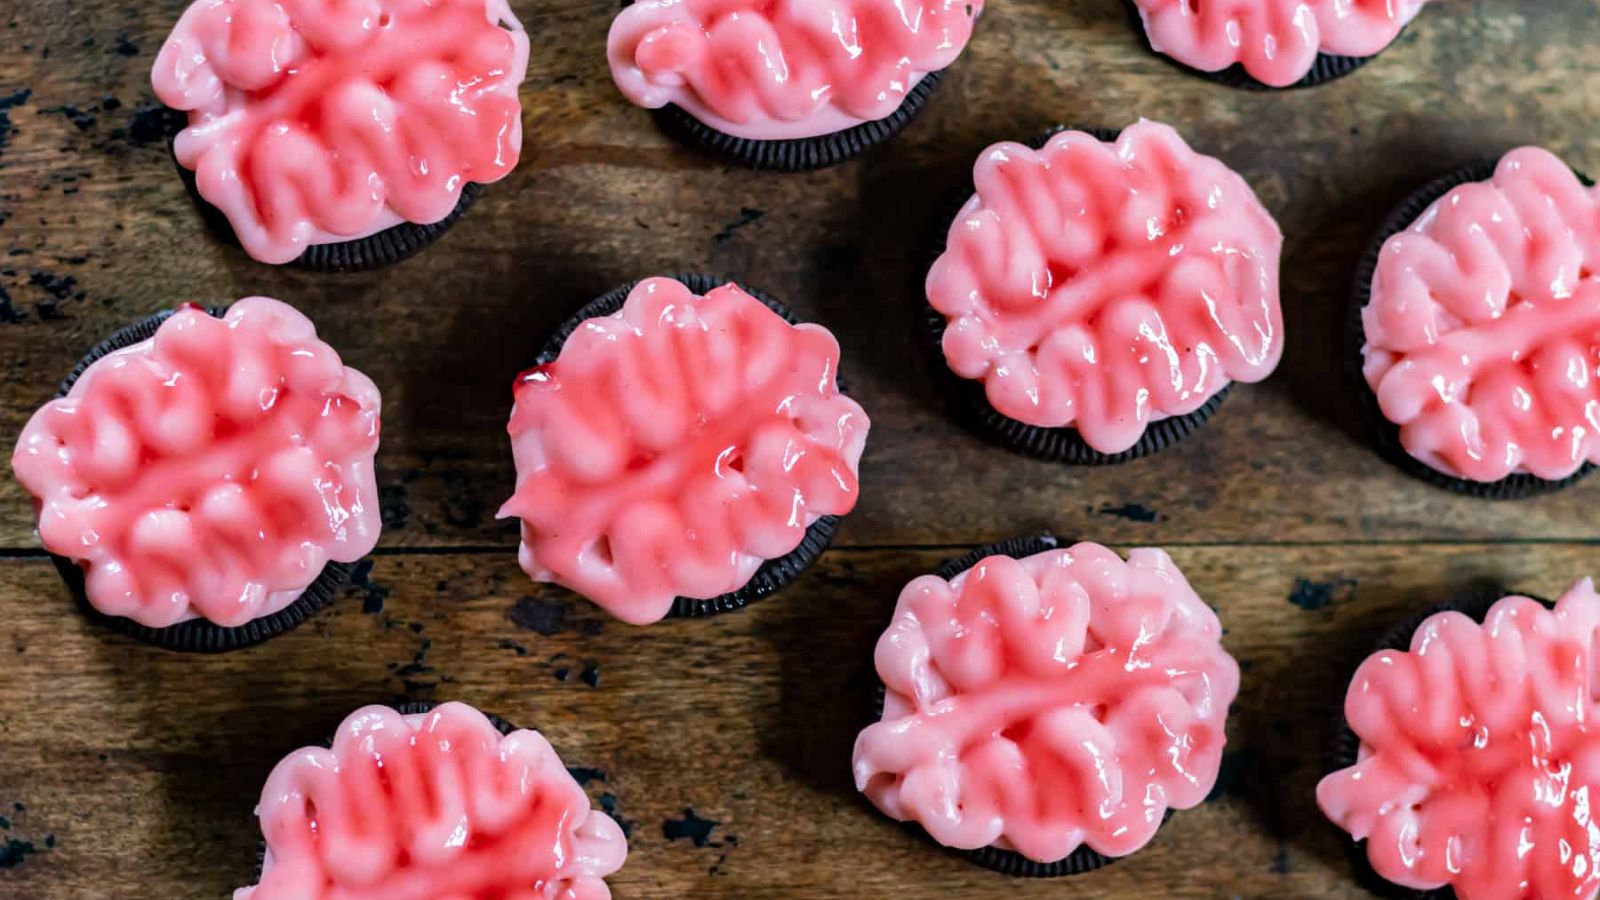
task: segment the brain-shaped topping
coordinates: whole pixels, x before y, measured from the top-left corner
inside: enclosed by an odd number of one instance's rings
[[[179,162],[195,171],[200,195],[226,215],[245,250],[269,264],[292,261],[310,245],[363,237],[405,221],[433,224],[450,214],[467,182],[487,183],[503,177],[516,165],[522,140],[518,90],[528,62],[528,38],[502,0],[196,0],[177,24],[157,58],[152,81],[158,97],[170,107],[190,112],[190,123],[174,144]]]
[[[892,114],[924,75],[949,67],[967,45],[984,0],[641,0],[622,10],[610,30],[608,55],[614,80],[630,100],[649,109],[674,104],[724,133],[760,140],[812,137],[839,131]]]
[[[1600,460],[1600,190],[1585,187],[1571,170],[1548,151],[1524,147],[1503,157],[1490,181],[1458,186],[1383,245],[1362,320],[1366,339],[1364,373],[1386,418],[1399,426],[1402,444],[1410,454],[1448,475],[1488,483],[1522,472],[1553,481],[1573,474],[1582,464]]]
[[[381,529],[373,463],[379,437],[380,393],[365,375],[346,367],[303,315],[279,301],[257,297],[238,301],[220,320],[191,305],[170,316],[151,338],[93,362],[67,394],[37,410],[22,432],[12,463],[19,480],[38,501],[40,535],[47,550],[74,560],[85,570],[87,597],[96,610],[158,628],[196,617],[233,627],[288,606],[331,561],[353,562],[372,550]]]
[[[626,622],[641,624],[662,619],[678,596],[707,600],[745,585],[763,562],[789,554],[819,517],[850,512],[858,497],[858,465],[870,424],[865,414],[836,384],[839,348],[832,334],[818,324],[791,325],[735,285],[722,286],[701,297],[671,278],[641,281],[616,314],[587,320],[567,339],[557,360],[530,372],[518,383],[509,427],[518,473],[517,489],[500,514],[522,518],[521,566],[537,580],[552,581],[578,591]]]
[[[1450,885],[1460,900],[1505,900],[1509,898],[1593,898],[1600,889],[1600,833],[1591,815],[1600,787],[1600,713],[1595,677],[1600,668],[1595,640],[1600,624],[1600,598],[1586,579],[1567,592],[1551,611],[1527,597],[1509,597],[1496,602],[1480,625],[1458,611],[1428,617],[1412,636],[1409,652],[1384,650],[1359,666],[1345,702],[1345,718],[1360,741],[1357,764],[1327,776],[1317,787],[1317,801],[1326,815],[1357,840],[1367,840],[1367,854],[1376,872],[1392,882],[1424,890]]]
[[[618,824],[595,809],[542,735],[525,729],[502,736],[482,713],[461,703],[446,703],[425,714],[404,716],[386,707],[372,706],[356,711],[343,722],[330,749],[302,748],[281,761],[268,778],[257,809],[267,849],[258,885],[237,890],[234,900],[607,900],[612,895],[603,879],[621,869],[628,847]]]
[[[1153,48],[1195,69],[1212,72],[1240,63],[1249,75],[1266,84],[1279,87],[1295,84],[1309,73],[1319,53],[1342,56],[1367,57],[1377,54],[1395,40],[1402,29],[1417,15],[1428,0],[1134,0]]]
[[[1103,854],[1117,857],[1138,850],[1154,835],[1168,808],[1188,808],[1202,801],[1218,776],[1227,711],[1238,689],[1238,666],[1220,644],[1221,625],[1162,550],[1134,550],[1126,562],[1101,545],[1083,543],[1025,558],[991,556],[950,581],[926,575],[907,585],[876,651],[877,671],[886,688],[882,720],[867,727],[856,740],[853,761],[856,784],[880,810],[896,820],[918,822],[936,841],[955,848],[1003,847],[1044,863],[1063,859],[1084,843]]]
[[[1141,121],[1107,144],[1083,132],[1061,132],[1038,151],[1007,141],[983,152],[974,169],[975,193],[950,226],[946,249],[930,270],[926,284],[928,302],[949,321],[942,342],[948,366],[961,377],[983,381],[990,404],[1007,417],[1039,427],[1074,427],[1094,449],[1111,454],[1133,447],[1151,421],[1193,412],[1231,381],[1258,382],[1274,369],[1284,346],[1277,280],[1282,234],[1242,178],[1215,159],[1196,154],[1166,125]]]

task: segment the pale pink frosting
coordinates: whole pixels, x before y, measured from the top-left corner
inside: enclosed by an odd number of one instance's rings
[[[267,847],[259,884],[235,891],[234,900],[607,900],[612,895],[603,879],[622,868],[628,845],[617,823],[594,808],[544,737],[527,729],[502,736],[483,714],[462,703],[446,703],[425,714],[404,716],[387,707],[371,706],[353,712],[340,727],[331,749],[304,747],[280,761],[267,780],[257,810]]]
[[[1364,373],[1386,418],[1398,425],[1402,444],[1411,455],[1450,476],[1487,483],[1525,472],[1550,481],[1566,478],[1586,462],[1600,462],[1600,279],[1600,190],[1585,187],[1561,160],[1540,148],[1522,148],[1503,157],[1490,181],[1459,185],[1383,245],[1362,320],[1366,339]]]
[[[157,96],[168,106],[189,112],[189,126],[175,140],[179,163],[195,171],[200,195],[226,215],[246,252],[267,263],[289,263],[311,245],[356,239],[404,221],[427,224],[442,220],[456,207],[465,184],[498,181],[517,164],[522,138],[518,88],[526,73],[529,48],[527,36],[504,0],[197,0],[181,18],[157,57],[152,79]]]
[[[123,349],[93,362],[67,394],[37,410],[22,432],[12,462],[18,479],[39,503],[39,533],[46,550],[75,560],[85,571],[87,600],[99,611],[158,628],[199,616],[222,626],[235,626],[278,610],[299,595],[331,561],[353,562],[373,549],[381,527],[373,464],[379,438],[380,392],[365,375],[345,366],[302,314],[274,299],[255,297],[237,301],[221,320],[189,305],[163,322],[153,339]]]
[[[630,101],[650,109],[674,104],[723,133],[756,140],[803,138],[833,133],[892,114],[925,74],[951,66],[967,44],[984,0],[641,0],[622,10],[609,31],[608,56],[614,80]]]
[[[1017,560],[993,555],[949,581],[923,575],[906,586],[876,652],[877,671],[886,688],[883,716],[859,735],[852,758],[856,785],[886,816],[918,823],[943,845],[964,849],[998,845],[1043,863],[1063,859],[1084,843],[1108,857],[1130,854],[1149,842],[1169,808],[1189,808],[1203,801],[1218,776],[1228,708],[1238,691],[1239,667],[1220,644],[1221,624],[1161,549],[1133,550],[1126,562],[1101,545],[1082,543]]]
[[[1107,144],[1084,132],[1062,131],[1038,151],[1010,141],[987,148],[974,166],[975,194],[960,211],[926,280],[927,301],[949,321],[942,341],[946,361],[957,376],[983,381],[990,405],[1009,418],[1039,427],[1073,427],[1095,450],[1115,454],[1135,445],[1151,421],[1193,412],[1232,381],[1257,382],[1272,373],[1283,351],[1283,332],[1278,289],[1282,233],[1242,178],[1216,159],[1197,154],[1168,126],[1141,120]]]
[[[1600,785],[1600,680],[1600,658],[1594,643],[1600,624],[1600,598],[1587,578],[1568,591],[1551,611],[1525,596],[1498,600],[1480,625],[1463,614],[1449,611],[1428,618],[1412,636],[1409,652],[1381,650],[1357,669],[1345,703],[1345,717],[1360,741],[1357,764],[1329,775],[1317,787],[1317,799],[1324,813],[1357,840],[1367,840],[1367,854],[1375,870],[1389,881],[1422,890],[1450,886],[1461,900],[1511,900],[1515,898],[1591,900],[1600,888],[1600,825],[1591,818]]]
[[[848,513],[858,500],[858,466],[870,424],[862,408],[836,388],[839,347],[832,334],[818,324],[791,325],[734,284],[698,296],[675,280],[651,277],[634,288],[618,314],[586,320],[566,341],[557,361],[528,372],[518,383],[509,425],[518,476],[516,491],[499,515],[522,518],[521,565],[536,580],[555,582],[578,591],[626,622],[643,625],[667,614],[675,597],[712,598],[744,586],[763,562],[792,552],[818,517]]]
[[[1421,10],[1427,0],[1134,0],[1153,48],[1193,68],[1217,72],[1239,62],[1255,80],[1282,88],[1300,81],[1312,68],[1319,53],[1368,58],[1386,48]]]

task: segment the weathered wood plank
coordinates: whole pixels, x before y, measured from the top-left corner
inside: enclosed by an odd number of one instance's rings
[[[1340,372],[1339,322],[1350,270],[1366,237],[1394,200],[1432,173],[1521,142],[1540,141],[1590,169],[1600,169],[1600,62],[1587,46],[1600,18],[1595,0],[1479,0],[1432,7],[1395,47],[1354,77],[1318,90],[1264,95],[1221,89],[1144,53],[1117,0],[1076,3],[1018,0],[990,8],[976,41],[919,123],[860,163],[795,178],[729,171],[671,144],[613,90],[601,51],[612,0],[517,5],[535,34],[533,70],[525,92],[528,157],[444,242],[403,266],[363,276],[321,277],[260,266],[204,235],[161,142],[140,129],[151,101],[147,66],[184,0],[136,4],[40,0],[15,7],[0,35],[0,97],[32,91],[7,114],[15,130],[0,149],[0,286],[11,298],[0,325],[0,447],[10,448],[23,421],[81,352],[113,327],[177,300],[271,293],[306,308],[351,361],[372,374],[388,396],[381,474],[392,511],[387,547],[509,545],[515,533],[491,517],[512,483],[503,432],[511,381],[555,322],[590,296],[636,275],[688,268],[711,269],[770,289],[841,334],[847,372],[876,424],[864,471],[867,496],[840,539],[853,544],[941,543],[997,536],[1014,525],[1061,520],[1126,540],[1307,540],[1588,536],[1591,487],[1508,508],[1461,499],[1406,478],[1379,462],[1357,434]],[[1245,172],[1284,224],[1288,353],[1282,371],[1266,385],[1239,390],[1201,437],[1157,460],[1088,472],[1024,461],[958,432],[941,412],[910,331],[927,227],[985,142],[1026,135],[1055,120],[1120,125],[1140,114],[1170,121]],[[28,505],[11,479],[0,479],[0,547],[30,547]]]
[[[1311,799],[1325,741],[1349,674],[1376,636],[1407,611],[1481,578],[1553,595],[1598,562],[1592,545],[1180,547],[1174,557],[1229,628],[1226,643],[1244,667],[1243,691],[1231,717],[1227,775],[1215,801],[1176,816],[1146,851],[1071,884],[1016,882],[969,867],[891,826],[858,798],[848,781],[849,748],[868,715],[870,652],[903,583],[954,551],[835,551],[790,591],[739,614],[638,629],[620,625],[560,591],[536,589],[521,576],[510,553],[380,556],[365,585],[310,625],[254,650],[209,659],[163,653],[96,629],[73,613],[48,562],[12,559],[0,567],[0,595],[9,627],[0,648],[0,804],[23,803],[3,837],[32,842],[35,852],[0,873],[0,896],[51,900],[101,895],[112,883],[125,898],[215,897],[250,876],[257,836],[251,810],[268,770],[286,751],[324,737],[347,712],[361,704],[398,698],[463,699],[545,732],[571,765],[599,769],[588,787],[631,823],[633,856],[615,885],[617,897],[964,897],[1127,896],[1356,897],[1335,832],[1314,810]],[[712,822],[705,846],[664,833],[696,824],[686,813]]]

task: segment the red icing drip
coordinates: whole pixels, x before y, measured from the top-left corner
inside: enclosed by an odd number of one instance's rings
[[[1563,596],[1552,611],[1525,597],[1510,597],[1495,604],[1481,625],[1457,612],[1428,618],[1413,636],[1409,652],[1382,651],[1361,664],[1344,703],[1347,721],[1361,741],[1358,764],[1325,777],[1316,792],[1322,810],[1357,840],[1365,839],[1374,870],[1395,883],[1424,890],[1450,885],[1460,900],[1591,900],[1600,888],[1600,825],[1591,816],[1600,786],[1600,709],[1596,633],[1600,626],[1600,598],[1586,579]]]
[[[666,614],[675,596],[711,598],[744,585],[762,562],[791,552],[817,517],[847,513],[857,501],[857,466],[868,428],[866,415],[836,387],[838,347],[831,334],[817,325],[791,326],[734,285],[698,297],[677,281],[655,277],[636,286],[619,314],[585,321],[567,340],[558,359],[517,384],[509,427],[518,469],[517,491],[500,513],[523,519],[522,565],[533,577],[570,586],[628,622],[651,622]]]

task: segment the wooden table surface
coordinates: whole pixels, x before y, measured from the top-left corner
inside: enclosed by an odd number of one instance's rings
[[[1600,567],[1594,527],[1600,480],[1536,501],[1502,505],[1462,498],[1404,477],[1367,449],[1341,376],[1341,325],[1350,272],[1366,239],[1395,200],[1436,173],[1526,142],[1547,145],[1580,168],[1600,169],[1600,1],[1439,0],[1382,56],[1348,79],[1307,92],[1249,93],[1212,86],[1144,52],[1119,0],[992,0],[973,43],[920,119],[900,138],[845,166],[800,177],[732,171],[669,142],[611,86],[602,47],[615,0],[514,1],[533,38],[523,163],[437,245],[410,262],[368,275],[329,276],[263,267],[206,235],[156,130],[147,70],[184,0],[0,0],[0,448],[6,448],[82,351],[117,326],[178,302],[268,294],[296,304],[386,395],[379,472],[387,531],[356,586],[307,626],[256,649],[210,658],[165,653],[93,627],[78,616],[34,536],[29,500],[8,476],[0,492],[0,898],[217,898],[250,879],[259,835],[251,811],[270,766],[287,751],[322,738],[355,706],[398,699],[465,700],[545,733],[631,833],[630,862],[612,882],[617,898],[674,897],[1356,897],[1338,837],[1311,802],[1323,750],[1350,671],[1378,634],[1403,613],[1481,579],[1552,595]],[[1215,799],[1174,817],[1144,852],[1071,882],[1024,883],[986,872],[920,842],[874,812],[851,789],[848,753],[866,714],[871,649],[905,581],[975,544],[1037,529],[1118,546],[1163,545],[1219,612],[1245,674]],[[959,431],[942,412],[911,328],[928,226],[987,142],[1031,135],[1054,121],[1122,126],[1140,115],[1169,122],[1244,173],[1283,226],[1287,354],[1271,381],[1237,389],[1208,428],[1172,451],[1124,467],[1077,469],[1024,460]],[[516,568],[514,527],[493,517],[514,477],[504,431],[512,381],[556,322],[590,297],[636,276],[686,269],[713,271],[769,290],[839,334],[853,391],[873,417],[860,505],[820,563],[780,597],[714,620],[625,627],[560,589],[534,585]]]

